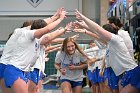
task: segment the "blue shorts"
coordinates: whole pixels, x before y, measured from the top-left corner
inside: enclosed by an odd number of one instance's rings
[[[122,80],[121,78],[122,82],[121,80],[121,85],[124,87],[129,84],[130,84],[135,87],[140,89],[140,68],[138,65],[137,67],[129,71],[126,71],[123,75]]]
[[[116,76],[114,72],[110,66],[108,69],[107,67],[107,74],[108,82],[108,86],[112,89],[118,89],[119,88],[118,83],[120,79],[120,76]]]
[[[91,71],[92,75],[91,73],[90,78],[92,77],[91,83],[94,84],[98,83],[97,70],[96,68],[92,73]]]
[[[21,70],[20,69],[15,67],[16,66],[10,65],[6,65],[6,67],[4,71],[4,78],[5,84],[7,88],[10,88],[19,77],[25,81],[27,84],[28,80],[28,73],[30,72],[25,72]]]
[[[99,73],[100,71],[100,69],[96,68],[97,78],[98,83],[100,83],[104,82],[107,77],[106,74],[107,73],[105,68],[103,77],[101,77]]]
[[[87,71],[88,80],[93,81],[94,79],[92,78],[94,78],[93,74],[94,73],[90,70]]]
[[[34,68],[34,71],[31,71],[30,74],[30,78],[29,79],[35,83],[37,86],[40,79],[41,81],[43,79],[43,75],[42,70],[40,74],[39,71],[41,70]]]
[[[4,71],[6,66],[5,64],[0,63],[0,79],[5,77],[2,75],[4,75]]]
[[[89,69],[88,74],[88,79],[94,84],[95,84],[99,83],[104,82],[107,77],[107,73],[106,75],[107,72],[105,68],[104,76],[102,77],[99,75],[100,69],[99,70],[97,66],[96,68],[92,73]]]
[[[76,87],[77,86],[82,86],[82,81],[72,81],[67,79],[63,79],[62,78],[61,83],[65,82],[65,81],[70,83],[72,88]]]

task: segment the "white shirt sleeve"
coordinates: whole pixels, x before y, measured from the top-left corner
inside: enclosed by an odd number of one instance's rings
[[[85,49],[84,52],[86,53],[93,52],[99,50],[99,48],[97,47],[92,47],[94,48]]]
[[[102,43],[97,41],[96,39],[95,41],[94,41],[97,46],[101,49],[106,48],[106,45]]]
[[[27,30],[27,28],[25,33],[27,38],[32,39],[34,39],[34,37],[35,39],[34,34],[36,30]]]
[[[61,63],[62,60],[60,59],[62,58],[61,51],[58,51],[55,58],[55,63]]]

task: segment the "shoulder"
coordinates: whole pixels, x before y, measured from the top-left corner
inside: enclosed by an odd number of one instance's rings
[[[65,55],[65,52],[61,51],[59,51],[55,54],[58,56],[62,56],[61,57]]]
[[[112,38],[111,39],[108,43],[108,44],[112,44],[113,45],[121,42],[125,42],[124,41],[122,37],[118,35],[112,34]]]

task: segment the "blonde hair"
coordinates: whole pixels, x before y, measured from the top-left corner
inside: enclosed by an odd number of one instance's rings
[[[70,42],[74,43],[75,47],[79,52],[80,54],[86,57],[88,56],[81,50],[83,49],[80,49],[80,48],[76,42],[73,38],[67,37],[69,38],[64,39],[62,46],[62,50],[60,51],[66,52],[64,53],[68,54],[67,47],[67,43]]]

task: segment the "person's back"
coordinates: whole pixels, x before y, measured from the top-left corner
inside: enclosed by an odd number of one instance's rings
[[[127,47],[130,54],[134,59],[133,45],[133,43],[130,36],[128,32],[120,29],[118,32],[118,35],[122,37],[125,43],[126,47]]]
[[[118,35],[117,36],[117,32],[116,34],[112,34],[112,37],[111,39],[108,43],[107,47],[109,51],[106,57],[107,61],[107,63],[108,61],[110,65],[114,71],[116,75],[116,76],[120,75],[126,71],[127,71],[136,67],[137,67],[137,65],[134,61],[129,52],[127,46],[126,46],[124,41],[123,38]],[[108,24],[107,24],[103,26],[104,29],[110,32],[111,32],[110,29],[111,31],[112,29],[112,33],[115,32],[112,26]]]
[[[15,41],[17,40],[21,33],[19,30],[21,28],[17,28],[14,32],[6,43],[5,47],[4,48],[2,56],[0,60],[0,63],[7,64],[9,61],[11,57],[12,53],[13,50],[16,45],[16,42]]]

